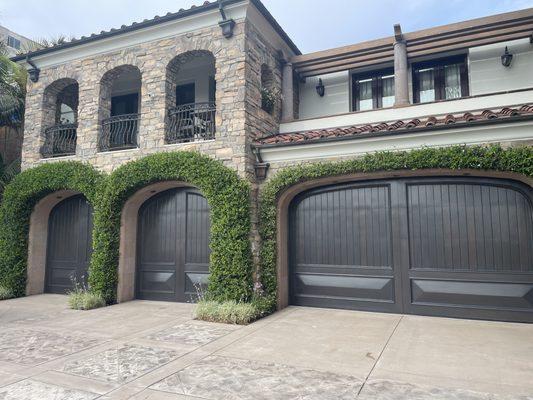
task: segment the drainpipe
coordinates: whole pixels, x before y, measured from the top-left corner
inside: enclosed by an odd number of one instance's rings
[[[409,99],[408,76],[408,63],[406,43],[402,33],[400,24],[396,24],[394,27],[395,36],[394,49],[394,68],[395,90],[395,107],[402,107],[410,104]]]
[[[222,30],[223,35],[227,39],[231,38],[233,35],[233,30],[235,26],[235,21],[232,19],[228,19],[226,16],[224,9],[224,0],[218,0],[219,6],[219,10],[223,20],[218,23]]]
[[[283,63],[282,78],[282,122],[291,122],[294,118],[294,100],[293,67],[292,63],[288,62]]]
[[[30,80],[35,83],[38,82],[39,78],[40,70],[30,58],[28,54],[26,57],[26,63],[30,65],[33,68],[28,69],[28,72]]]

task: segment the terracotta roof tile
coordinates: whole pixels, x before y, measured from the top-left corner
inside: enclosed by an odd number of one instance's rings
[[[417,118],[409,120],[400,120],[393,122],[381,122],[373,124],[358,125],[336,128],[315,130],[300,132],[271,135],[259,139],[254,143],[257,145],[263,145],[284,144],[294,142],[306,142],[315,141],[339,137],[347,137],[351,136],[355,137],[365,134],[376,134],[388,132],[397,132],[399,133],[408,132],[448,125],[455,125],[458,127],[464,124],[471,123],[476,123],[485,121],[506,120],[512,121],[523,116],[533,116],[533,105],[528,104],[513,108],[506,107],[500,109],[488,110],[490,109],[454,114],[429,116],[424,118]]]

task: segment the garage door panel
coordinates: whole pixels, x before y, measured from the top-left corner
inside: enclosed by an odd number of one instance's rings
[[[533,284],[529,283],[468,282],[436,280],[411,280],[412,294],[412,300],[413,304],[420,304],[442,306],[455,306],[489,308],[495,308],[501,310],[531,310],[533,307]]]
[[[45,276],[45,291],[53,293],[64,293],[74,288],[74,282],[85,284],[88,276],[88,266],[92,251],[92,209],[83,196],[74,196],[64,200],[54,207],[50,214],[48,230],[47,256]]]
[[[209,273],[209,263],[210,251],[209,247],[210,213],[207,201],[201,194],[190,188],[168,190],[157,195],[146,202],[139,211],[139,232],[137,278],[137,297],[142,299],[176,301],[190,301],[194,299],[199,291],[205,291]]]
[[[355,300],[372,301],[384,301],[394,303],[394,286],[392,278],[380,277],[329,275],[297,274],[294,279],[294,289],[297,297],[304,297],[315,296],[337,298],[343,298]]]
[[[532,190],[527,186],[508,180],[461,177],[418,178],[371,182],[316,189],[299,196],[291,206],[291,295],[295,304],[434,315],[521,321],[533,321],[533,233]]]
[[[410,244],[410,268],[443,270],[509,272],[533,272],[533,264],[531,258],[531,243],[533,239],[531,227],[530,206],[523,194],[511,188],[496,186],[482,186],[475,184],[434,184],[424,184],[408,185],[409,240]]]
[[[328,191],[302,199],[295,211],[294,217],[298,220],[292,239],[295,244],[295,256],[299,264],[322,264],[378,267],[391,266],[390,213],[390,199],[388,185],[375,187]]]

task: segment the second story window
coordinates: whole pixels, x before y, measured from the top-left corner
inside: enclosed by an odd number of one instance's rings
[[[360,74],[354,74],[352,77],[353,90],[352,88],[353,98],[352,102],[353,106],[353,111],[361,111],[381,108],[392,107],[395,101],[394,84],[394,75],[392,70],[386,70],[384,71]]]
[[[12,36],[8,36],[7,39],[7,45],[10,47],[18,50],[21,46],[21,41]]]
[[[413,87],[414,103],[421,103],[432,102],[434,101],[455,99],[468,96],[468,75],[466,65],[466,60],[464,56],[413,64]]]

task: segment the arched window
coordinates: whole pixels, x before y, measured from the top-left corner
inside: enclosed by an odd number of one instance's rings
[[[43,114],[44,144],[41,150],[42,156],[46,158],[63,156],[75,154],[77,138],[77,114],[79,98],[79,85],[74,79],[64,78],[51,83],[44,91],[43,102]]]
[[[140,70],[136,67],[131,65],[123,65],[106,72],[101,80],[100,87],[100,96],[99,119],[101,127],[98,142],[99,151],[108,151],[138,147],[138,131],[141,112],[140,102],[141,100],[141,85],[142,79]]]
[[[166,143],[178,143],[215,139],[216,90],[215,69],[215,58],[211,52],[204,50],[195,50],[178,55],[167,65],[166,86],[166,103],[167,107],[166,138]]]

